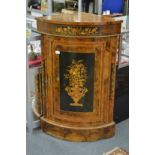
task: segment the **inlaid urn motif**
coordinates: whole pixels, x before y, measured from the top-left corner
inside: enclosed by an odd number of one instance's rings
[[[70,97],[71,97],[74,102],[69,104],[71,105],[69,106],[83,106],[83,104],[79,103],[80,99],[85,96],[85,95],[88,91],[88,90],[85,86],[86,81],[88,77],[87,74],[87,68],[83,63],[82,64],[83,60],[77,60],[77,61],[73,59],[71,64],[66,70],[66,74],[64,74],[65,78],[67,81],[67,87],[66,85],[65,90]]]

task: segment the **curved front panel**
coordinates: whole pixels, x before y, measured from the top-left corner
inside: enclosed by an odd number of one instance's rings
[[[71,40],[67,39],[67,41],[62,41],[55,39],[53,42],[51,38],[52,47],[51,52],[53,63],[52,62],[53,77],[52,81],[53,85],[52,89],[53,95],[53,103],[51,103],[53,107],[53,111],[49,117],[52,119],[65,123],[71,122],[77,126],[86,125],[85,123],[91,123],[92,121],[96,122],[100,122],[100,117],[101,95],[101,91],[102,87],[101,82],[102,71],[101,68],[102,62],[102,58],[104,53],[103,50],[105,45],[103,42],[98,44],[94,44],[93,42],[89,42],[77,41],[73,39]],[[78,121],[81,124],[77,124]]]

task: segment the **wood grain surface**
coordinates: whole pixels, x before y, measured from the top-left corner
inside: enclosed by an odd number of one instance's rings
[[[48,17],[41,17],[37,18],[37,25],[38,29],[41,33],[42,59],[41,85],[42,85],[41,93],[36,93],[41,95],[39,96],[41,105],[40,105],[42,113],[41,122],[41,127],[43,131],[53,136],[63,139],[73,141],[94,141],[99,139],[106,138],[114,136],[115,130],[115,124],[113,121],[114,93],[115,83],[116,69],[116,56],[118,48],[119,42],[119,37],[121,26],[121,21],[117,22],[110,18],[87,14],[80,14],[78,22],[77,19],[77,14],[73,15],[63,15],[56,15]],[[93,111],[89,112],[64,111],[60,107],[60,92],[61,94],[60,85],[60,69],[59,67],[60,63],[59,54],[56,54],[56,51],[62,52],[73,53],[78,55],[78,53],[86,53],[84,54],[92,53],[95,55],[94,76],[93,89]]]

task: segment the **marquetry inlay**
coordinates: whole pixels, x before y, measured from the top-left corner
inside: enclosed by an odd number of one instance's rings
[[[57,34],[66,35],[76,35],[74,36],[79,35],[87,35],[87,36],[91,35],[95,35],[99,34],[99,27],[84,27],[78,26],[80,27],[70,26],[57,26],[55,31]]]
[[[72,63],[66,70],[67,73],[64,75],[66,80],[68,80],[68,84],[65,88],[65,90],[68,94],[73,100],[75,102],[69,104],[72,106],[83,106],[79,101],[88,91],[88,90],[85,86],[86,81],[88,77],[87,76],[87,69],[83,63],[82,64],[82,60],[75,61],[73,58]]]

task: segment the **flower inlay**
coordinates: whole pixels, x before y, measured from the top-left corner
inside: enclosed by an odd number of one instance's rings
[[[67,86],[66,85],[65,90],[70,97],[71,97],[74,102],[69,104],[72,106],[83,106],[83,104],[79,103],[80,99],[85,96],[85,95],[88,91],[88,90],[85,86],[86,81],[88,77],[87,74],[87,68],[83,63],[82,64],[83,60],[77,60],[79,61],[73,60],[72,61],[72,62],[70,66],[69,65],[67,69],[66,70],[66,74],[64,74],[65,78],[65,80],[66,78],[68,83]]]

